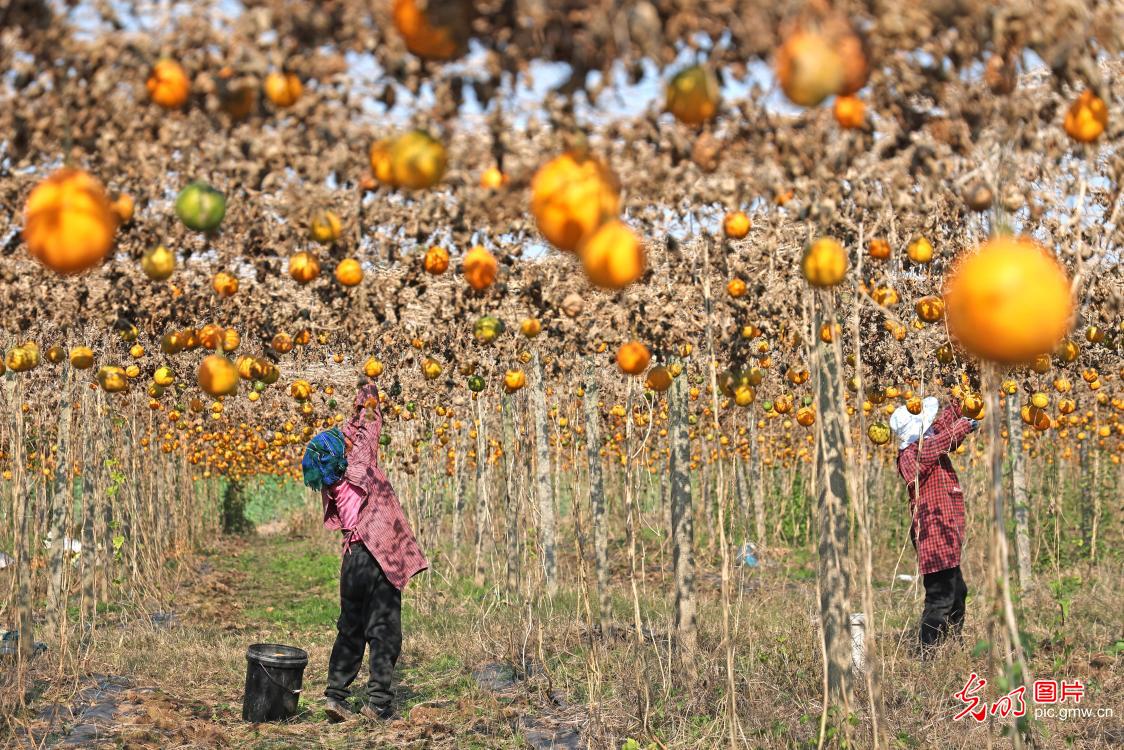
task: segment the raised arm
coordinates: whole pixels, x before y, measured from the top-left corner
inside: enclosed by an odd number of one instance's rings
[[[368,467],[377,460],[378,443],[382,427],[382,416],[376,387],[371,384],[361,387],[356,399],[357,413],[348,421],[344,431],[353,446],[348,454],[348,467],[345,478],[354,485],[364,486]]]

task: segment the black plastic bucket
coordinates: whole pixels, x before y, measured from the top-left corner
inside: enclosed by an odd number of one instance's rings
[[[290,718],[296,713],[303,680],[303,672],[308,662],[308,655],[303,649],[277,644],[253,644],[248,647],[246,655],[247,669],[242,717],[246,721],[255,722],[278,721]]]

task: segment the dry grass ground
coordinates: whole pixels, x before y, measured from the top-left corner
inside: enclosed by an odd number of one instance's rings
[[[177,613],[173,621],[156,623],[136,607],[110,612],[86,648],[80,673],[126,676],[131,684],[114,698],[116,713],[85,746],[121,748],[472,748],[525,748],[536,730],[576,725],[592,748],[619,748],[629,737],[668,748],[713,748],[725,743],[724,652],[719,635],[718,578],[713,569],[699,573],[701,654],[688,665],[678,665],[667,638],[672,623],[668,581],[649,565],[640,584],[645,639],[640,646],[632,635],[628,581],[620,578],[615,605],[619,623],[605,632],[589,628],[583,596],[570,587],[551,602],[516,600],[499,591],[432,574],[413,581],[405,598],[405,643],[398,676],[398,721],[380,725],[331,725],[324,718],[321,697],[337,611],[338,552],[330,537],[308,524],[245,540],[227,539],[170,575],[165,607]],[[816,636],[814,560],[808,550],[772,550],[759,568],[736,568],[734,620],[740,731],[748,748],[814,748],[819,730],[822,678]],[[1020,602],[1034,675],[1083,680],[1088,690],[1081,706],[1114,709],[1115,717],[1037,721],[1036,732],[1042,747],[1108,748],[1124,743],[1124,686],[1119,642],[1124,604],[1117,562],[1061,572],[1084,582],[1072,592],[1041,586]],[[987,747],[989,725],[951,720],[961,705],[954,697],[972,671],[990,678],[982,697],[998,698],[997,672],[974,646],[988,636],[980,597],[971,597],[964,646],[948,646],[936,661],[922,664],[912,654],[913,631],[920,608],[919,584],[894,581],[889,574],[875,577],[877,650],[886,667],[884,729],[891,747]],[[300,715],[281,725],[249,725],[240,720],[246,645],[261,641],[294,644],[309,651]],[[55,746],[79,720],[67,715],[50,727],[44,705],[70,706],[89,679],[65,682],[50,678],[53,656],[36,666],[38,695],[27,712],[11,718],[7,746],[29,746],[28,726],[44,747]],[[500,663],[515,680],[497,694],[474,680],[474,669]],[[866,689],[860,685],[851,726],[857,748],[869,744]],[[982,585],[983,551],[975,548],[964,566],[973,594]],[[846,722],[834,716],[828,727],[830,742],[837,743]],[[564,568],[578,565],[572,555],[561,562]],[[1068,600],[1064,626],[1060,601]]]

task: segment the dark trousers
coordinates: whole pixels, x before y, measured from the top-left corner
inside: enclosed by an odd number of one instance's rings
[[[924,575],[923,580],[925,591],[924,608],[920,626],[919,637],[922,647],[936,646],[948,635],[959,636],[963,625],[965,613],[965,603],[968,590],[959,566],[952,568]]]
[[[391,688],[394,668],[401,649],[401,592],[390,583],[376,560],[361,542],[352,543],[343,557],[340,580],[340,615],[337,623],[338,633],[330,658],[326,696],[344,701],[350,697],[349,687],[358,674],[366,647],[370,647],[369,665],[370,673],[367,690],[367,703],[377,708],[390,706],[393,696]]]

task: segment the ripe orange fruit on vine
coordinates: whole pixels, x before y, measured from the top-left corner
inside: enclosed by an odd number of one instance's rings
[[[94,354],[90,348],[83,346],[76,346],[71,349],[69,355],[69,360],[72,367],[81,370],[89,369],[93,365],[94,359]]]
[[[402,37],[409,51],[421,58],[439,61],[449,60],[462,56],[466,50],[472,15],[472,4],[466,0],[450,0],[422,2],[418,0],[395,0],[393,8],[393,21],[396,29]]]
[[[961,405],[961,411],[964,416],[974,419],[981,419],[984,413],[984,402],[981,396],[977,393],[969,393],[964,394]]]
[[[574,151],[562,154],[541,166],[532,179],[531,211],[535,217],[537,227],[546,239],[559,249],[573,252],[606,222],[616,218],[620,213],[619,183],[615,175],[595,157]]]
[[[159,386],[164,387],[172,385],[175,380],[174,374],[168,366],[162,366],[157,369],[153,376],[154,383]]]
[[[426,251],[423,261],[424,268],[427,273],[434,275],[441,275],[448,269],[450,257],[447,250],[438,246],[432,246]]]
[[[977,357],[1003,363],[1027,362],[1043,352],[1052,352],[1069,331],[1074,305],[1066,273],[1052,254],[1032,239],[1024,237],[998,237],[961,256],[945,282],[943,295],[950,334],[966,349]]]
[[[308,381],[301,379],[296,379],[290,386],[290,394],[296,401],[304,401],[311,397],[312,387]]]
[[[79,273],[100,263],[112,247],[118,222],[100,181],[82,170],[64,167],[37,184],[28,197],[25,209],[23,236],[31,255],[44,265],[59,274]]]
[[[222,332],[220,340],[220,346],[224,352],[230,352],[236,350],[239,346],[241,342],[240,335],[236,329],[232,328],[227,328]]]
[[[510,393],[518,390],[524,387],[526,380],[525,373],[520,369],[514,369],[505,371],[504,380],[505,390]]]
[[[371,357],[364,363],[364,374],[370,378],[376,378],[381,375],[384,369],[383,363],[375,357]]]
[[[33,369],[39,365],[40,360],[38,347],[32,342],[28,342],[21,346],[13,347],[8,353],[6,362],[8,368],[16,372],[24,372]]]
[[[718,109],[720,98],[718,81],[713,71],[703,65],[693,65],[682,70],[672,77],[666,88],[666,109],[681,122],[690,125],[699,125],[714,117]]]
[[[202,390],[212,396],[223,396],[232,394],[237,391],[239,382],[239,373],[234,364],[224,356],[217,354],[211,354],[204,358],[199,367],[197,374],[197,381]]]
[[[818,287],[829,287],[838,284],[845,278],[848,267],[848,259],[846,251],[837,241],[831,238],[820,238],[807,247],[802,260],[802,272],[809,284]]]
[[[833,106],[833,115],[838,124],[845,129],[859,129],[865,124],[865,104],[858,96],[840,95],[835,98]]]
[[[1085,90],[1070,106],[1064,118],[1064,128],[1066,132],[1073,140],[1083,143],[1089,143],[1098,139],[1107,126],[1108,112],[1104,101],[1090,90]]]
[[[600,227],[580,248],[580,257],[587,276],[592,283],[600,288],[617,290],[622,289],[638,279],[644,273],[646,261],[644,250],[640,240],[629,226],[618,220],[613,220]]]
[[[141,266],[142,270],[149,279],[156,281],[165,280],[171,276],[175,269],[176,261],[174,253],[162,245],[158,246],[147,251],[142,255]]]
[[[912,262],[920,264],[927,264],[932,260],[934,252],[931,243],[926,238],[922,236],[911,242],[907,249],[907,254]]]
[[[810,426],[815,422],[816,416],[814,408],[810,406],[803,406],[798,409],[796,415],[796,419],[799,424],[806,427]]]
[[[335,212],[328,210],[322,210],[313,214],[310,220],[309,227],[310,236],[315,241],[324,245],[329,245],[335,242],[340,238],[342,230],[341,220]]]
[[[883,445],[889,442],[891,434],[891,430],[887,424],[883,422],[875,422],[870,424],[867,431],[868,438],[876,445]]]
[[[652,368],[648,373],[645,382],[645,386],[652,391],[661,392],[667,391],[672,384],[673,376],[667,367],[661,365]]]
[[[915,304],[915,311],[920,319],[926,322],[931,323],[938,321],[944,316],[944,303],[939,296],[926,296],[917,300]]]
[[[521,333],[527,338],[535,338],[542,332],[542,323],[536,318],[526,318],[521,321],[520,326]]]
[[[352,258],[346,258],[337,265],[335,272],[335,277],[340,284],[347,287],[352,287],[361,283],[363,279],[364,275],[360,262],[356,259]]]
[[[129,194],[121,193],[110,203],[110,208],[117,217],[119,223],[128,223],[133,218],[135,206],[134,200]]]
[[[726,288],[728,295],[733,298],[739,298],[745,295],[747,291],[747,286],[745,281],[739,278],[733,278],[727,282]]]
[[[191,84],[186,72],[178,62],[168,59],[162,59],[155,64],[146,83],[146,88],[153,101],[165,109],[179,109],[187,100],[190,92]]]
[[[271,348],[278,353],[286,353],[292,350],[294,345],[291,336],[286,333],[280,332],[271,337]]]
[[[447,164],[447,155],[445,147],[441,142],[424,130],[413,130],[397,137],[389,144],[388,155],[393,185],[413,190],[429,188],[439,182],[445,172]]]
[[[428,357],[423,360],[421,365],[423,374],[427,380],[434,380],[441,374],[442,370],[440,363],[433,359]]]
[[[286,108],[294,105],[303,93],[303,86],[300,80],[295,74],[277,71],[273,71],[266,76],[263,86],[266,97],[276,106]]]
[[[496,190],[508,184],[508,176],[501,171],[498,167],[493,166],[486,169],[482,174],[480,180],[481,187],[492,190]]]
[[[624,374],[635,375],[641,374],[648,366],[651,356],[647,346],[638,341],[630,341],[621,345],[617,352],[616,359],[618,366]]]
[[[310,282],[319,276],[320,270],[320,265],[318,260],[315,255],[306,251],[301,251],[291,256],[289,260],[288,269],[289,275],[299,283],[304,284]]]
[[[217,92],[221,109],[233,120],[241,120],[250,115],[257,102],[257,88],[244,81],[235,83],[235,71],[229,67],[223,67],[216,76]]]
[[[393,170],[390,157],[390,140],[382,140],[372,144],[369,153],[369,160],[374,179],[380,183],[393,186],[394,182]],[[375,189],[372,185],[370,189]]]
[[[1052,422],[1049,416],[1043,408],[1032,405],[1023,405],[1020,410],[1020,418],[1027,424],[1033,426],[1036,430],[1041,431],[1047,430],[1052,426]]]
[[[890,258],[891,252],[891,246],[885,239],[872,239],[868,244],[868,254],[872,259],[881,260],[886,260]]]
[[[97,371],[96,378],[99,386],[108,393],[116,393],[128,390],[128,377],[125,370],[116,366],[103,366]]]
[[[477,245],[466,254],[463,263],[463,273],[468,284],[478,291],[485,289],[493,284],[496,279],[498,268],[496,259],[485,247]]]
[[[723,219],[723,229],[725,236],[731,239],[741,239],[746,237],[753,224],[747,214],[742,210],[728,212]]]
[[[901,297],[894,288],[889,286],[877,286],[871,293],[871,298],[878,304],[884,307],[891,307],[899,303]]]

